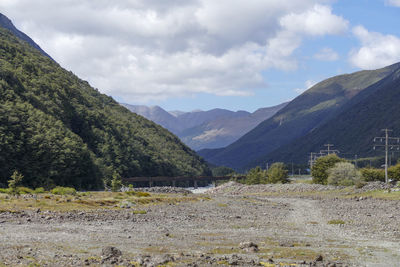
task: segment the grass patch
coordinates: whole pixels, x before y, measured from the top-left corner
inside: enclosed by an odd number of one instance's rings
[[[334,220],[332,220],[328,221],[328,224],[338,225],[345,224],[345,221],[338,219]]]
[[[51,190],[51,193],[55,195],[76,195],[76,190],[74,188],[68,187],[55,187],[55,188]]]

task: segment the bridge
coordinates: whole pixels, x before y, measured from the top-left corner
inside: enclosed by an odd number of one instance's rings
[[[197,188],[199,184],[205,186],[209,184],[214,183],[221,180],[228,180],[232,177],[222,176],[215,177],[211,176],[179,176],[173,177],[161,176],[156,177],[139,177],[123,178],[122,181],[128,184],[134,184],[138,185],[139,184],[143,186],[145,184],[150,187],[157,186],[175,186],[179,185],[183,187],[190,187],[192,184],[194,188]],[[237,179],[242,179],[246,176],[241,176],[239,177],[234,177]]]

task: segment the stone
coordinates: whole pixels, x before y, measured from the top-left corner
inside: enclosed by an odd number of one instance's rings
[[[323,261],[323,256],[322,255],[318,255],[315,259],[316,262],[321,261]]]
[[[114,247],[110,246],[108,246],[102,249],[102,256],[105,258],[119,257],[122,256],[122,252],[118,249]]]
[[[240,248],[248,252],[256,252],[260,249],[258,249],[258,245],[252,242],[243,242],[239,244],[239,248]]]

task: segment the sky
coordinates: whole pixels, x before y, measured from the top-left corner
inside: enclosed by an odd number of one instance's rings
[[[27,34],[62,66],[76,74],[104,93],[123,103],[154,106],[158,105],[167,110],[208,110],[214,108],[254,111],[259,108],[276,105],[293,99],[320,81],[333,76],[368,69],[377,69],[400,61],[400,0],[193,0],[36,0],[0,0],[0,12],[12,20],[16,27]]]

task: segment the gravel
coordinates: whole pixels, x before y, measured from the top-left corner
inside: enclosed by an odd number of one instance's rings
[[[86,265],[121,266],[131,266],[135,263],[145,266],[154,266],[172,264],[176,266],[219,266],[223,265],[254,266],[267,263],[282,266],[293,264],[297,266],[396,266],[400,260],[400,201],[384,200],[361,197],[345,198],[320,195],[314,199],[312,195],[298,197],[288,192],[331,191],[339,188],[319,185],[298,184],[247,186],[231,182],[210,190],[201,200],[174,204],[169,203],[134,206],[135,210],[147,211],[136,215],[131,208],[82,212],[51,212],[44,210],[28,210],[18,213],[0,212],[0,265],[80,266]],[[257,194],[263,192],[279,192],[276,196]],[[362,190],[373,190],[381,185],[370,185]]]

